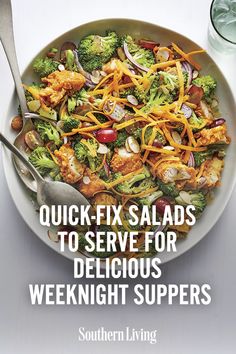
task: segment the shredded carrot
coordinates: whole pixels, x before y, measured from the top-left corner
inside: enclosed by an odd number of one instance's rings
[[[154,142],[156,135],[156,131],[157,131],[155,127],[153,127],[152,133],[148,142],[148,145],[152,146],[153,142]],[[149,152],[147,149],[144,154],[143,158],[142,160],[144,164],[147,158],[148,158]]]
[[[178,102],[176,108],[176,113],[180,109],[183,103],[184,91],[184,80],[183,73],[182,71],[180,62],[176,62],[177,74],[178,74],[179,84],[179,95]]]
[[[179,161],[179,157],[171,156],[169,157],[165,157],[160,159],[154,164],[153,169],[156,170],[159,165],[163,162],[168,161]]]
[[[172,46],[175,51],[179,54],[188,62],[194,67],[198,70],[202,69],[201,68],[201,66],[197,63],[190,57],[194,54],[196,54],[194,52],[190,53],[190,55],[186,53],[182,50],[174,43],[172,43]],[[199,51],[198,52],[199,54]]]
[[[50,143],[47,143],[46,146],[47,149],[54,162],[58,165],[59,165],[58,162],[57,158],[55,156],[50,149],[49,146]]]
[[[90,118],[94,123],[98,125],[102,125],[102,123],[97,119],[93,113],[94,112],[88,112],[84,115]]]
[[[112,188],[118,184],[122,183],[127,180],[128,180],[133,177],[134,173],[134,172],[131,172],[111,182],[104,182],[107,188],[107,189],[111,189]],[[143,167],[135,171],[135,173],[138,174],[143,172]]]
[[[157,70],[166,68],[172,66],[176,65],[177,62],[182,61],[182,59],[174,59],[176,60],[172,60],[164,62],[159,63],[152,65],[148,73],[150,77],[150,73],[151,74]]]
[[[137,117],[130,119],[124,122],[120,123],[116,125],[115,126],[116,130],[120,130],[134,124],[135,123],[140,121],[144,121],[146,120],[142,117]]]
[[[202,163],[199,169],[199,171],[196,177],[198,180],[202,175],[204,171],[205,165],[205,163],[206,161]]]
[[[110,121],[108,122],[106,122],[99,125],[93,125],[88,127],[80,128],[73,129],[72,132],[66,133],[63,134],[63,138],[65,136],[70,136],[74,135],[78,133],[84,133],[97,130],[98,129],[107,128],[109,127],[114,123]]]
[[[195,151],[205,151],[206,149],[206,147],[196,147],[188,146],[176,143],[173,139],[169,131],[164,127],[163,129],[164,133],[170,144],[172,146],[176,148],[178,148],[182,150]]]
[[[98,88],[102,86],[102,84],[104,84],[107,80],[113,76],[114,76],[114,73],[113,72],[109,74],[104,77],[97,85],[94,90],[95,93],[98,89]]]

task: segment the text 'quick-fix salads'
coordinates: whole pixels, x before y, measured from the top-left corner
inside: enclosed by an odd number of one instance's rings
[[[147,254],[144,249],[145,231],[153,230],[151,226],[130,226],[128,211],[130,205],[134,204],[140,207],[147,205],[153,210],[153,204],[161,221],[166,206],[183,205],[194,205],[196,218],[201,215],[212,195],[212,190],[220,185],[221,173],[223,168],[226,147],[230,142],[227,132],[225,119],[221,118],[218,108],[218,102],[215,96],[216,80],[209,75],[200,75],[201,66],[194,60],[194,55],[202,54],[203,49],[187,53],[175,43],[165,43],[166,47],[152,40],[132,38],[129,34],[120,36],[112,30],[103,35],[93,34],[81,39],[78,45],[71,42],[64,42],[60,48],[53,48],[43,57],[37,58],[33,64],[33,69],[40,76],[38,82],[24,86],[29,110],[48,120],[38,119],[33,120],[35,129],[26,133],[25,140],[29,154],[29,160],[43,176],[71,184],[88,198],[92,206],[101,205],[122,205],[122,226],[106,226],[106,218],[98,229],[108,231],[138,231],[138,242],[139,252],[97,253],[93,255],[100,257],[124,256],[128,258],[133,257],[153,256],[155,252],[154,246]],[[181,225],[166,225],[163,231],[174,230],[180,239],[186,236],[190,228],[188,223]],[[85,228],[77,226],[80,233],[79,250],[83,252],[86,242],[84,238]],[[18,116],[11,121],[14,129],[20,128],[21,120]]]

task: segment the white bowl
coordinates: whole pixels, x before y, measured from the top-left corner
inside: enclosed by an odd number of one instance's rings
[[[195,245],[205,236],[218,220],[222,213],[230,197],[235,182],[236,170],[236,108],[232,93],[223,75],[217,66],[208,54],[201,54],[196,58],[203,68],[202,73],[207,73],[212,75],[218,82],[217,93],[220,103],[220,110],[227,123],[229,134],[232,138],[232,142],[228,148],[222,179],[222,183],[221,187],[217,189],[214,200],[206,209],[203,215],[190,232],[187,238],[177,242],[178,253],[163,253],[159,256],[163,263],[170,261],[190,249]],[[104,34],[108,28],[116,31],[120,34],[128,33],[137,38],[149,38],[166,45],[175,42],[187,52],[190,51],[200,49],[198,45],[189,39],[173,31],[148,23],[136,20],[124,19],[106,19],[85,24],[73,29],[59,37],[45,47],[38,55],[44,55],[51,47],[59,47],[64,41],[72,41],[77,44],[81,38],[88,34],[95,33]],[[59,252],[59,244],[51,241],[48,237],[47,232],[47,228],[41,226],[39,222],[38,215],[32,202],[31,195],[21,182],[14,169],[10,153],[3,149],[3,164],[9,190],[17,208],[22,217],[34,233],[44,242],[50,247]],[[9,123],[12,116],[14,116],[17,110],[18,103],[14,94],[12,92],[6,117],[3,117],[3,132],[13,141],[15,136],[10,127]],[[33,73],[31,63],[25,71],[23,75],[23,83],[30,83],[37,79]],[[63,255],[70,259],[80,256],[66,251]]]

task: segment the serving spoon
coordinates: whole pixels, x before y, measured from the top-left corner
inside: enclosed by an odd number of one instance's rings
[[[66,206],[75,205],[91,205],[88,201],[80,192],[70,185],[63,182],[55,181],[47,181],[40,175],[36,169],[13,144],[11,144],[5,136],[0,132],[0,140],[19,160],[23,163],[25,167],[32,175],[37,184],[37,199],[39,206],[47,204],[50,208],[51,205],[68,205]]]
[[[14,41],[11,0],[0,0],[0,38],[10,67],[15,84],[16,89],[22,113],[23,123],[23,127],[20,133],[16,137],[14,143],[17,149],[21,151],[23,155],[26,155],[25,148],[26,147],[24,138],[26,133],[34,128],[33,124],[31,119],[25,119],[25,113],[28,113],[24,90],[22,84],[21,78],[18,65]],[[32,191],[37,192],[36,188],[36,184],[29,170],[25,168],[25,165],[21,163],[17,157],[13,156],[13,161],[17,172],[24,184]]]

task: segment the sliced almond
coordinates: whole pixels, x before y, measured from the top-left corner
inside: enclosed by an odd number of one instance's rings
[[[127,138],[125,142],[125,147],[127,151],[131,153],[132,151],[130,148]]]
[[[107,76],[107,73],[105,71],[101,70],[100,73],[101,76],[103,77]]]
[[[174,147],[170,146],[164,146],[163,149],[172,151],[173,149],[174,151]]]
[[[181,144],[182,142],[181,136],[180,135],[177,131],[173,131],[171,135],[172,135],[173,140],[178,144]]]
[[[58,67],[59,72],[60,71],[64,71],[65,70],[65,66],[63,64],[59,64]]]
[[[134,153],[139,153],[140,151],[140,146],[136,139],[132,136],[130,136],[126,139],[127,145],[128,145],[130,150]]]
[[[199,73],[197,70],[193,70],[192,76],[194,80],[195,79],[198,77]]]
[[[128,95],[127,98],[128,102],[135,106],[139,105],[138,104],[138,101],[135,96],[131,95]]]
[[[103,154],[107,154],[109,150],[107,146],[103,144],[100,143],[98,148],[97,151],[98,153]]]
[[[187,204],[191,204],[191,196],[188,192],[184,191],[180,191],[179,196],[180,194],[181,199]]]
[[[100,77],[91,76],[91,80],[94,84],[98,84],[100,81]]]
[[[91,180],[90,179],[88,176],[84,176],[83,179],[83,183],[87,185],[89,184]]]

